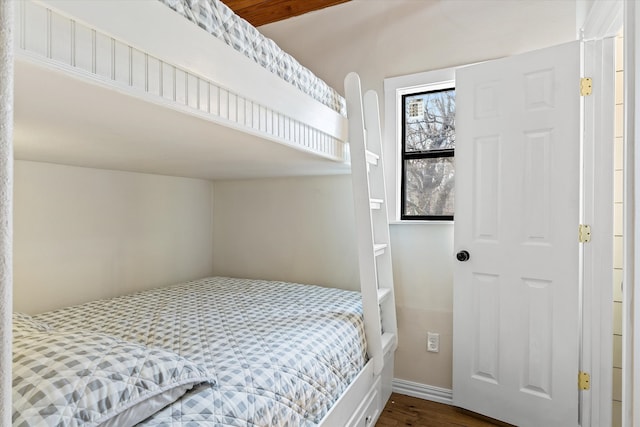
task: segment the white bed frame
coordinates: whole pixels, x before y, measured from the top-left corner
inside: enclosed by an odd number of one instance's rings
[[[79,82],[78,91],[105,90],[114,97],[114,103],[131,99],[211,123],[210,132],[227,137],[229,130],[257,144],[277,144],[325,159],[348,170],[350,157],[352,163],[363,309],[370,361],[321,422],[322,427],[374,425],[390,395],[397,335],[387,216],[383,207],[384,191],[377,99],[367,101],[368,107],[363,110],[359,79],[350,74],[346,82],[349,120],[290,85],[157,1],[71,0],[17,0],[15,12],[16,73],[33,74],[33,79],[64,78]],[[154,146],[152,141],[142,141],[134,147],[115,147],[108,153],[91,145],[63,147],[44,144],[16,149],[19,158],[114,169],[112,159],[118,159],[118,169],[147,172],[166,172],[165,166],[145,163],[145,169],[139,169],[138,150],[158,152],[158,159],[179,156],[184,147],[166,145]],[[171,173],[184,176],[199,176],[191,170],[204,166],[187,164]],[[139,19],[154,23],[152,27],[139,25]],[[351,145],[347,144],[347,131]]]
[[[100,102],[110,101],[114,104],[140,101],[144,104],[158,106],[165,110],[173,110],[207,123],[204,133],[220,135],[216,140],[229,140],[236,144],[249,144],[247,150],[259,152],[269,146],[280,145],[325,161],[320,167],[342,173],[348,173],[347,121],[345,117],[299,90],[156,0],[117,1],[105,0],[16,0],[15,41],[17,101],[29,91],[31,104],[38,103],[38,90],[69,84],[68,92],[107,91],[107,96],[100,95]],[[193,172],[193,163],[174,170],[147,164],[154,159],[145,159],[146,167],[140,171],[140,152],[156,151],[159,157],[181,158],[180,146],[139,141],[135,147],[116,146],[115,152],[106,152],[89,144],[55,145],[31,141],[25,145],[16,136],[16,157],[22,159],[173,175],[216,178]],[[190,146],[189,150],[202,150],[201,158],[213,158],[228,146],[217,147],[209,140],[207,146]],[[71,104],[71,108],[91,107],[89,98]],[[21,82],[27,79],[29,88],[23,89]],[[54,92],[53,97],[62,98],[66,94]],[[154,25],[139,25],[140,20]]]

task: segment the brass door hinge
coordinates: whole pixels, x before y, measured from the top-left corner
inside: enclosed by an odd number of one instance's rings
[[[591,241],[591,227],[588,225],[579,224],[579,242],[582,243],[587,243]]]
[[[589,390],[590,388],[590,376],[587,372],[580,371],[578,375],[578,386],[579,390]]]
[[[587,77],[583,77],[580,81],[580,95],[583,96],[588,96],[592,94],[592,78]]]

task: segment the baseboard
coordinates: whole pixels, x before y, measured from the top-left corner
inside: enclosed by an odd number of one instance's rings
[[[395,378],[392,381],[392,388],[393,392],[432,401],[445,404],[452,405],[453,403],[452,394],[452,390],[428,385]]]

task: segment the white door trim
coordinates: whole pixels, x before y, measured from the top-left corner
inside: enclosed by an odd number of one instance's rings
[[[612,286],[613,262],[612,250],[613,244],[613,150],[615,90],[615,38],[608,38],[584,42],[584,75],[592,78],[594,82],[593,94],[584,98],[583,131],[583,167],[582,208],[581,223],[591,225],[592,235],[591,242],[583,244],[582,333],[580,369],[591,374],[591,390],[581,392],[581,426],[605,426],[611,424],[612,410],[613,323],[612,318],[613,297]]]
[[[581,393],[581,426],[610,426],[612,409],[612,303],[612,239],[613,221],[611,209],[613,205],[611,192],[613,177],[613,140],[615,77],[615,47],[612,38],[620,31],[623,21],[623,0],[596,0],[585,2],[590,9],[579,32],[583,41],[592,40],[585,44],[584,59],[585,75],[593,78],[595,83],[594,95],[585,99],[584,148],[583,222],[592,226],[592,242],[584,247],[583,286],[582,356],[581,369],[591,373],[591,391]]]
[[[634,184],[640,180],[640,168],[636,167],[640,162],[640,150],[636,150],[635,146],[640,136],[640,111],[637,107],[640,103],[640,89],[636,84],[636,77],[640,69],[638,62],[640,58],[640,35],[637,30],[640,23],[640,8],[634,0],[625,0],[624,5],[624,163],[624,217],[623,234],[625,238],[624,249],[623,328],[623,392],[622,396],[623,426],[627,427],[640,425],[640,368],[640,330],[640,318],[634,316],[635,311],[640,313],[640,300],[634,299],[636,284],[640,283],[640,269],[634,268],[640,261],[640,251],[634,250],[640,243],[640,229],[637,225],[640,215],[635,202],[640,199],[640,188]]]

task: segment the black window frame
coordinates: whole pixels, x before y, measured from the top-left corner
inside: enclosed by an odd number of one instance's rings
[[[405,213],[406,205],[406,160],[418,159],[455,157],[455,149],[428,150],[407,152],[406,147],[406,98],[418,95],[428,94],[455,90],[455,86],[430,90],[420,90],[413,92],[408,92],[401,95],[401,164],[400,207],[400,220],[431,221],[454,221],[454,215],[409,215]]]

